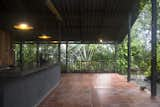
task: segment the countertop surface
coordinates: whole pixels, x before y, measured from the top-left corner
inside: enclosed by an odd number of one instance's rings
[[[23,71],[18,68],[14,67],[1,67],[0,70],[0,79],[9,78],[23,77],[26,76],[34,74],[39,72],[44,71],[48,69],[56,66],[57,65],[59,64],[54,64],[52,65],[45,65],[43,66],[30,69],[24,70]]]

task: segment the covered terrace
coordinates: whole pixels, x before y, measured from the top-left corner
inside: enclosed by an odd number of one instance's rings
[[[156,0],[151,0],[152,8],[152,18],[151,22],[152,34],[151,39],[152,48],[151,57],[152,55],[151,64],[151,93],[140,91],[136,84],[131,83],[131,35],[130,31],[133,25],[147,0],[68,0],[22,0],[1,0],[0,3],[0,74],[0,107],[75,107],[140,107],[145,105],[147,107],[160,107],[160,98],[155,96],[157,95],[156,84],[157,80],[156,59],[157,26]],[[126,35],[128,37],[128,47],[127,51],[128,55],[128,59],[127,78],[124,77],[118,74],[106,74],[102,73],[92,74],[67,74],[68,56],[67,45],[72,43],[81,44],[115,44],[115,61],[116,59],[116,45],[122,43]],[[35,53],[29,53],[37,56],[32,66],[26,66],[24,62],[26,55],[24,54],[25,44],[36,45]],[[64,74],[61,73],[61,44],[66,44],[66,69]],[[56,57],[52,56],[52,48],[49,49],[49,45],[56,44],[57,50]],[[43,60],[43,57],[44,57],[50,61]],[[18,52],[15,52],[15,48],[18,48]]]

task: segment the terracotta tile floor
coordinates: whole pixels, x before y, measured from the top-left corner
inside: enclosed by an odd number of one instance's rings
[[[62,79],[58,87],[38,106],[41,107],[160,107],[160,99],[159,97],[151,98],[149,93],[148,93],[144,91],[140,91],[138,87],[133,83],[127,83],[125,78],[122,76],[118,74],[62,74]]]

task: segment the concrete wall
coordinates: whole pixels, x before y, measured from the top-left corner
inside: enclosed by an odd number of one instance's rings
[[[11,79],[4,85],[3,92],[3,107],[33,107],[37,105],[47,94],[49,92],[54,89],[59,82],[60,80],[60,67],[59,65],[55,65],[55,66],[50,68],[45,71],[42,71],[31,74],[27,76],[14,78],[15,79]]]

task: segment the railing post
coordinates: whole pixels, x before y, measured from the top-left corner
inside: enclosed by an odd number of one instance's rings
[[[129,15],[128,26],[128,63],[127,76],[127,80],[129,83],[131,76],[130,70],[131,64],[131,36],[130,32],[131,28],[131,14]]]
[[[157,85],[156,87],[157,79],[157,68],[156,70],[157,66],[157,59],[156,61],[157,57],[156,51],[157,41],[157,0],[151,0],[152,8],[152,28],[151,35],[152,33],[151,40],[151,96],[156,96],[157,94]]]

